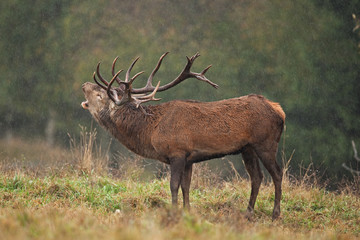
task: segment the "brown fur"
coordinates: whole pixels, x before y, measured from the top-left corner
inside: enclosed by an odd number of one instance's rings
[[[152,115],[146,115],[132,103],[127,103],[122,106],[116,106],[107,96],[104,90],[94,84],[86,83],[83,87],[89,110],[96,120],[130,150],[144,157],[159,160],[170,165],[171,171],[171,188],[173,204],[177,204],[178,189],[180,185],[184,196],[184,206],[189,208],[189,188],[191,180],[191,171],[193,163],[227,155],[242,153],[245,166],[251,178],[252,186],[252,191],[248,207],[248,213],[252,213],[260,185],[263,177],[259,165],[259,158],[273,178],[275,186],[275,202],[273,214],[273,219],[277,218],[280,214],[281,182],[282,172],[276,161],[276,152],[285,121],[285,114],[280,105],[270,101],[259,95],[253,95],[213,102],[182,101],[176,100],[153,106],[145,106],[143,110]]]

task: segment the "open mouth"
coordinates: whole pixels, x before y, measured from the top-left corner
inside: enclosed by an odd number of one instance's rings
[[[88,101],[83,101],[81,104],[81,105],[84,109],[88,109],[89,107],[89,105]]]

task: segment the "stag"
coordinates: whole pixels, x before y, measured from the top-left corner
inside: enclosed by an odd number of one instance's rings
[[[251,193],[246,215],[251,217],[263,177],[259,163],[259,158],[272,177],[275,188],[275,198],[272,219],[279,218],[280,210],[282,171],[276,161],[276,154],[285,121],[285,114],[280,105],[270,101],[262,96],[253,94],[241,97],[212,102],[201,102],[190,100],[175,100],[156,105],[140,105],[146,102],[161,100],[155,97],[155,93],[169,89],[190,77],[207,83],[217,89],[218,85],[210,81],[205,75],[211,65],[199,73],[192,72],[191,68],[195,59],[199,57],[198,53],[187,59],[187,64],[179,76],[169,83],[161,86],[159,81],[154,87],[152,81],[161,64],[163,59],[168,53],[164,53],[160,58],[156,66],[148,78],[146,85],[142,88],[133,88],[132,83],[143,71],[130,78],[130,73],[138,58],[133,61],[126,73],[124,81],[118,77],[122,70],[115,73],[116,57],[112,65],[112,80],[106,81],[99,72],[100,62],[92,77],[96,84],[87,82],[82,86],[86,101],[82,102],[82,107],[88,110],[98,123],[106,129],[125,146],[133,152],[146,158],[156,159],[170,165],[170,187],[173,206],[177,206],[179,186],[182,191],[184,208],[190,208],[189,191],[192,173],[192,164],[232,154],[242,154],[243,161],[251,179]],[[112,87],[115,80],[119,87]]]

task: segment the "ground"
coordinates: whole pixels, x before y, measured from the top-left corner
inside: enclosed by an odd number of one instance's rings
[[[218,177],[206,163],[196,164],[191,188],[190,199],[192,207],[190,211],[183,211],[180,205],[178,211],[171,208],[169,179],[166,175],[161,178],[155,176],[143,178],[144,170],[140,165],[130,164],[121,168],[117,174],[111,173],[99,159],[102,155],[91,149],[90,155],[85,155],[89,145],[87,141],[74,142],[70,151],[59,148],[49,150],[44,143],[39,142],[25,143],[18,140],[13,143],[2,142],[0,152],[0,239],[157,239],[287,239],[291,238],[302,239],[360,239],[360,201],[358,193],[354,192],[351,185],[345,185],[341,191],[331,192],[306,180],[304,175],[300,180],[284,175],[281,218],[273,222],[271,218],[274,194],[273,183],[267,182],[262,185],[255,207],[254,217],[250,221],[244,216],[250,193],[250,184],[247,178],[242,178],[234,172],[231,178],[225,181]]]

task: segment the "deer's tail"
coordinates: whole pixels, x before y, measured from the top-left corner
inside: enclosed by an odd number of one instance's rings
[[[270,105],[275,111],[283,121],[283,123],[285,123],[285,119],[286,117],[285,113],[279,103],[273,102],[268,100],[268,102]]]

